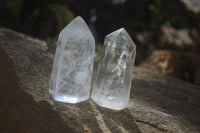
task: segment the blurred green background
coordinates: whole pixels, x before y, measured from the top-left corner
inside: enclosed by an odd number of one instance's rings
[[[0,0],[0,26],[5,27],[43,39],[52,45],[56,45],[58,34],[74,17],[81,16],[87,23],[96,39],[96,53],[95,58],[97,62],[100,58],[101,50],[103,44],[103,40],[106,35],[122,27],[124,27],[133,39],[137,46],[137,51],[136,64],[149,69],[153,69],[159,72],[177,77],[183,80],[200,85],[200,59],[199,61],[200,53],[200,40],[199,36],[200,22],[200,14],[196,7],[198,8],[200,4],[197,0],[198,4],[192,3],[196,6],[194,8],[180,0],[101,0],[97,1],[93,0]]]

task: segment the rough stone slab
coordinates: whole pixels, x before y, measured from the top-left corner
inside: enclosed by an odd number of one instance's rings
[[[0,121],[11,125],[8,128],[12,131],[14,131],[16,123],[20,121],[19,127],[26,129],[37,128],[32,132],[36,132],[45,127],[45,126],[53,130],[43,129],[43,131],[52,132],[60,132],[70,130],[70,132],[90,132],[94,133],[98,132],[115,133],[126,132],[135,133],[164,132],[187,133],[196,133],[200,132],[200,87],[193,85],[187,83],[174,78],[165,76],[149,70],[138,67],[136,67],[134,73],[130,101],[127,109],[119,111],[113,111],[99,107],[89,100],[78,104],[71,104],[61,103],[53,101],[49,95],[48,90],[49,80],[53,62],[53,54],[48,51],[48,46],[46,42],[24,35],[18,33],[7,29],[1,28],[0,31],[0,46],[5,56],[5,51],[10,58],[6,60],[0,59],[1,62],[6,62],[11,58],[14,65],[11,62],[9,66],[13,66],[11,73],[15,73],[16,71],[17,76],[3,78],[6,76],[0,76],[0,84],[1,86],[5,85],[10,86],[10,82],[2,82],[8,80],[13,81],[18,79],[21,83],[18,87],[20,93],[13,93],[12,88],[5,90],[5,87],[1,87],[0,97],[5,97],[0,103],[1,116],[5,116],[4,114],[10,116],[6,122],[3,117],[0,117]],[[35,117],[27,117],[30,115],[24,115],[26,112],[30,114],[36,112],[41,115],[32,115]],[[1,68],[1,74],[11,70],[9,67],[7,69]],[[47,124],[47,120],[50,124],[52,120],[55,125]],[[32,122],[28,123],[24,119],[28,119]],[[36,121],[44,120],[42,124]],[[5,113],[4,109],[11,110]],[[29,97],[28,100],[23,97]],[[61,127],[58,127],[58,121]],[[46,111],[50,109],[50,113]],[[19,99],[16,101],[16,96]],[[17,110],[17,112],[12,110]]]

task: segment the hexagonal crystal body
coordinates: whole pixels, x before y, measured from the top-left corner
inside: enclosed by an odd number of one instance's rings
[[[50,85],[50,89],[49,89],[51,96],[55,99],[53,100],[69,103],[75,103],[83,101],[88,99],[90,94],[91,84],[91,79],[92,75],[94,58],[95,42],[94,38],[85,22],[84,21],[81,17],[76,17],[73,21],[64,28],[59,35],[59,37],[55,56],[54,61],[53,68],[51,76]]]
[[[111,109],[120,110],[124,108],[128,105],[129,98],[131,86],[133,70],[135,58],[136,51],[136,47],[134,43],[128,34],[125,30],[125,29],[122,28],[106,36],[103,49],[104,49],[103,54],[99,63],[96,77],[93,88],[92,95],[92,100],[99,105],[103,107],[109,108]]]

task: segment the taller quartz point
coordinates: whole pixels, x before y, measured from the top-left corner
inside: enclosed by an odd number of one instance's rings
[[[88,27],[84,21],[81,17],[77,17],[71,22],[60,32],[57,45],[56,52],[54,59],[54,62],[51,76],[49,90],[52,97],[57,101],[69,103],[77,103],[88,99],[90,94],[91,84],[91,80],[93,69],[94,56],[95,46],[95,41],[93,36]]]
[[[132,80],[133,69],[134,65],[136,50],[136,46],[124,28],[122,28],[106,36],[104,41],[103,52],[101,59],[99,63],[96,78],[94,84],[91,99],[100,106],[116,110],[120,110],[124,108],[128,105],[131,86]]]

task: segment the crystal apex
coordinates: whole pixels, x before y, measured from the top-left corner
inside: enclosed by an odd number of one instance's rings
[[[111,38],[115,37],[118,38],[118,36],[125,35],[129,41],[133,42],[129,44],[133,45],[136,49],[136,46],[134,42],[130,36],[124,28],[123,27],[107,35],[106,38]]]
[[[85,22],[81,16],[76,16],[78,17],[74,18],[75,19],[71,21],[81,21],[85,23]]]

